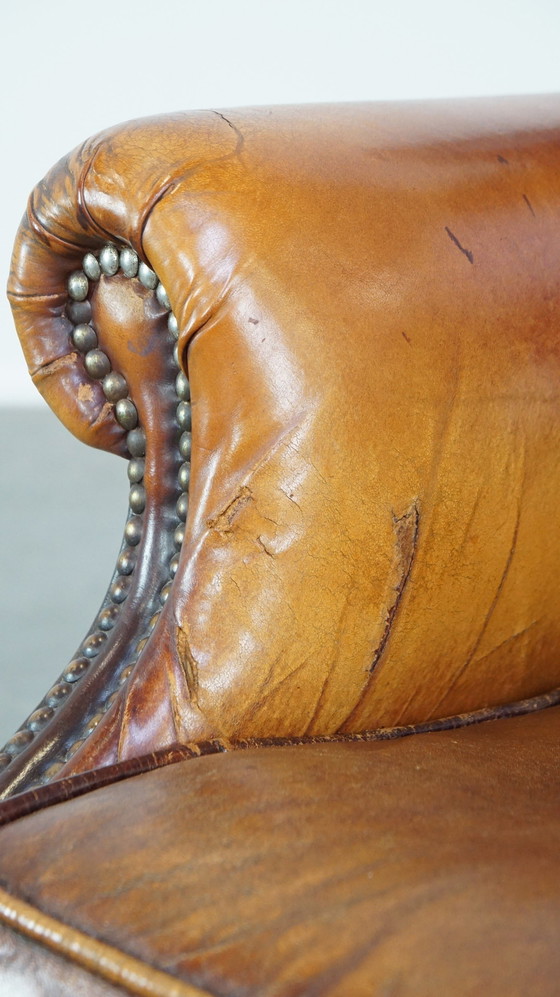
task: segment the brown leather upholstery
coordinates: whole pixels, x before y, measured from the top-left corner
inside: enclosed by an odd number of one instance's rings
[[[89,442],[124,452],[123,432],[68,339],[65,280],[85,252],[110,239],[130,244],[151,264],[167,289],[180,329],[180,355],[192,385],[193,442],[190,508],[179,572],[161,618],[127,686],[66,770],[77,771],[185,741],[211,737],[296,736],[419,722],[542,693],[560,684],[560,637],[556,595],[560,572],[557,517],[560,378],[557,324],[560,253],[557,218],[560,153],[557,98],[537,98],[428,104],[265,109],[156,118],[121,126],[91,140],[56,167],[34,194],[16,246],[10,289],[20,335],[38,386],[68,426]],[[103,277],[92,301],[101,344],[132,387],[148,438],[150,509],[157,508],[169,474],[162,439],[169,421],[162,336],[140,296]]]
[[[485,723],[463,730],[418,735],[382,743],[323,744],[258,749],[194,758],[115,784],[16,821],[0,830],[0,879],[10,893],[76,929],[212,995],[256,997],[411,995],[555,995],[560,971],[558,884],[560,880],[560,849],[558,747],[559,707],[527,716]]]
[[[560,300],[560,99],[536,97],[405,105],[349,105],[179,114],[124,124],[90,140],[58,164],[33,193],[16,243],[9,292],[32,377],[59,416],[82,440],[124,456],[136,455],[115,408],[75,345],[67,279],[105,245],[130,246],[161,280],[158,296],[120,274],[91,279],[84,310],[114,370],[123,375],[146,439],[141,532],[123,554],[136,562],[123,594],[107,597],[115,625],[103,631],[99,615],[73,672],[62,679],[0,756],[0,794],[28,789],[0,807],[0,918],[107,980],[139,993],[228,995],[553,994],[558,972],[558,779],[556,769],[560,659],[558,495],[560,491],[560,354],[557,322]],[[192,453],[188,516],[175,579],[161,586],[176,547],[179,452],[167,294],[178,329],[178,360],[189,379],[192,399]]]

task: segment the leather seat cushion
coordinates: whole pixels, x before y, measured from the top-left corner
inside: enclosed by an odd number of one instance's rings
[[[267,747],[203,756],[131,778],[18,820],[0,830],[0,880],[7,890],[55,917],[213,995],[364,997],[436,993],[512,995],[557,993],[560,970],[560,850],[558,744],[560,707],[533,714],[387,742],[311,744],[297,747]]]

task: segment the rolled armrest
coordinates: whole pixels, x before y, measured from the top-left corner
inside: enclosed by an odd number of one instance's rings
[[[56,413],[79,438],[127,457],[132,488],[124,545],[108,596],[75,660],[85,660],[79,681],[62,677],[61,705],[44,700],[45,719],[26,723],[5,753],[5,787],[13,788],[180,744],[216,739],[350,736],[396,725],[418,725],[548,694],[560,684],[560,630],[556,594],[560,580],[560,539],[555,526],[560,475],[560,355],[558,335],[560,100],[538,97],[489,101],[275,108],[165,116],[126,124],[99,135],[60,163],[34,191],[16,243],[9,292],[31,376]]]

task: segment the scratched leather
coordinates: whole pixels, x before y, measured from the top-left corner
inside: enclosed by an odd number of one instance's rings
[[[77,355],[68,356],[68,324],[63,316],[65,279],[87,249],[111,239],[130,244],[158,272],[180,324],[180,357],[191,381],[193,424],[192,482],[185,543],[170,599],[125,691],[71,765],[71,771],[196,738],[324,734],[423,721],[538,694],[560,684],[558,493],[560,484],[559,234],[559,99],[536,97],[486,101],[272,108],[164,116],[125,124],[95,137],[55,168],[32,198],[34,223],[23,221],[10,284],[18,331],[39,387],[66,425],[88,442],[124,453],[123,435],[97,388],[80,395],[79,386],[89,382]],[[104,314],[103,344],[118,359],[132,389],[151,397],[147,361],[125,346],[134,336],[134,307],[127,332],[122,313],[130,290],[113,287],[119,320],[112,320],[106,281],[94,306]],[[162,437],[156,407],[145,404],[148,445]]]

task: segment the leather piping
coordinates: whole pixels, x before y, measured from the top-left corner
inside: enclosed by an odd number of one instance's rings
[[[0,827],[42,809],[67,801],[126,778],[144,773],[163,766],[199,756],[202,752],[186,747],[174,746],[156,752],[57,780],[33,790],[28,790],[12,796],[0,803]]]
[[[26,791],[8,798],[0,804],[0,827],[50,806],[65,802],[107,785],[169,765],[210,754],[267,747],[285,747],[319,743],[347,743],[395,740],[416,734],[437,733],[441,731],[458,729],[495,720],[513,718],[560,705],[560,687],[543,694],[501,706],[484,708],[472,712],[411,725],[377,729],[355,734],[337,734],[317,736],[255,738],[234,740],[216,739],[184,745],[177,744],[151,753],[57,780],[36,789]]]
[[[180,981],[134,957],[128,955],[108,944],[91,937],[38,910],[30,904],[12,896],[0,887],[0,921],[8,926],[90,972],[126,990],[137,997],[214,997],[210,992]]]

